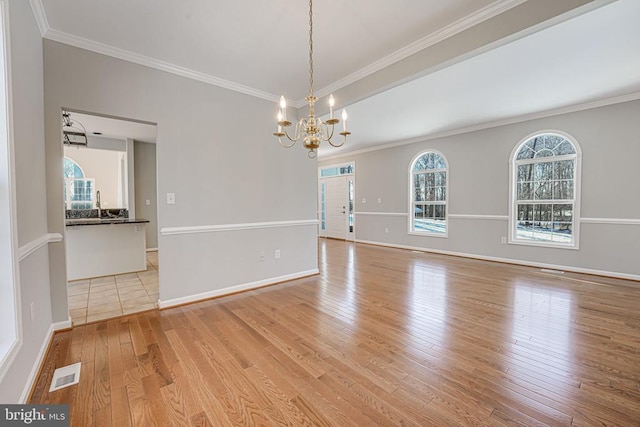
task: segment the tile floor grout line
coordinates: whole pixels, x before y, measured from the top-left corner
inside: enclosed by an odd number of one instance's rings
[[[75,326],[91,322],[129,314],[150,309],[152,307],[157,308],[157,304],[151,296],[150,289],[157,292],[158,282],[158,271],[157,264],[147,254],[147,270],[140,272],[128,273],[121,275],[104,276],[91,279],[84,279],[67,283],[69,289],[79,286],[87,286],[86,292],[68,296],[69,304],[69,312],[83,310],[84,316],[72,317]],[[116,301],[108,302],[104,304],[92,304],[92,296],[97,294],[111,295],[117,296],[118,309],[108,310],[108,305],[115,305]],[[129,309],[126,303],[127,294],[140,293],[144,290],[144,296],[137,296],[131,299],[138,302]],[[84,305],[77,304],[78,295],[83,295]],[[123,278],[127,276],[136,279],[118,281],[118,277]],[[141,273],[145,273],[146,278],[140,277]],[[72,305],[70,299],[76,297]],[[129,284],[120,288],[121,284]],[[136,307],[142,307],[139,311]],[[101,312],[92,311],[96,309]],[[127,309],[132,311],[126,313]],[[142,302],[137,300],[144,299]]]

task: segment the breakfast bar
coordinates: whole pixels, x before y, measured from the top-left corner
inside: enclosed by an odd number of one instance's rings
[[[127,273],[146,270],[146,249],[145,226],[149,221],[145,219],[119,218],[68,218],[66,222],[66,252],[68,280],[74,280]]]

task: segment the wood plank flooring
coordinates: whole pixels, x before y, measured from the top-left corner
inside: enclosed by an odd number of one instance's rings
[[[513,426],[601,426],[640,426],[640,283],[571,273],[561,276],[543,273],[538,269],[323,239],[319,240],[320,275],[178,308],[151,311],[81,326],[55,335],[42,372],[36,384],[30,403],[70,403],[72,426],[236,426],[240,425],[341,426]],[[82,361],[81,383],[52,393],[47,392],[55,368]]]

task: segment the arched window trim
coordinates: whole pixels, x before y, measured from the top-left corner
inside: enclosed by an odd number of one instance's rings
[[[444,238],[448,238],[449,224],[449,210],[448,206],[449,194],[450,170],[449,163],[445,155],[437,149],[425,149],[414,156],[409,165],[408,172],[408,234],[413,235]],[[445,169],[430,169],[430,171],[437,172],[446,171],[445,198],[444,204],[445,208],[445,233],[436,233],[425,231],[414,231],[414,224],[415,217],[414,208],[414,178],[415,174],[414,169],[416,163],[418,159],[428,153],[433,153],[439,155],[445,163]]]
[[[67,156],[64,156],[63,161],[68,161],[73,164],[81,171],[82,175],[81,177],[69,177],[72,178],[85,178],[86,174],[85,174],[84,170],[81,165],[71,158]]]
[[[534,132],[521,139],[515,146],[511,153],[509,160],[509,224],[508,243],[521,245],[569,249],[578,250],[579,246],[580,225],[581,169],[582,152],[579,144],[573,136],[563,131],[552,129],[547,129]],[[556,156],[552,157],[554,161],[558,160],[575,159],[574,166],[574,190],[573,229],[573,243],[568,243],[537,241],[521,239],[516,238],[516,226],[517,218],[516,203],[517,199],[516,194],[517,189],[516,182],[516,165],[523,162],[523,160],[516,160],[517,155],[525,143],[537,136],[543,135],[556,135],[563,138],[571,142],[576,152],[576,154]],[[544,157],[537,159],[530,159],[528,163],[548,162],[550,157]]]

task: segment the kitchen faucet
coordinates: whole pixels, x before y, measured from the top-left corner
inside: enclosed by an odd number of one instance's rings
[[[96,207],[98,211],[98,218],[101,218],[101,209],[100,194],[100,190],[96,191]]]

